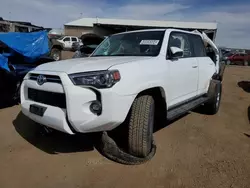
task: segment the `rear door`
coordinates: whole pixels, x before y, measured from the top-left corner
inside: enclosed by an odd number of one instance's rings
[[[170,36],[168,46],[168,53],[170,53],[170,47],[176,47],[181,48],[184,52],[183,56],[177,59],[168,60],[169,62],[169,76],[168,74],[169,84],[168,94],[169,102],[169,106],[175,105],[197,96],[198,82],[198,63],[196,58],[194,54],[193,48],[189,38],[189,34],[184,32],[177,32],[175,31],[170,33]]]
[[[71,37],[71,48],[72,48],[73,43],[78,42],[77,38],[75,37]]]
[[[213,56],[214,62],[211,58],[207,56],[205,46],[203,41],[200,35],[194,34],[190,34],[190,40],[192,44],[194,52],[194,54],[197,58],[198,63],[199,67],[198,72],[198,90],[197,94],[200,95],[201,95],[207,92],[207,89],[211,79],[213,75],[216,71],[216,62],[218,57],[217,57],[215,52],[214,54],[214,58]]]

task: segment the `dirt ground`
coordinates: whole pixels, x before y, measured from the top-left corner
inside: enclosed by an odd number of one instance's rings
[[[31,122],[20,113],[20,107],[16,106],[0,110],[1,127],[0,136],[0,188],[9,188],[23,187],[28,188],[85,188],[90,187],[97,188],[126,188],[131,187],[146,188],[150,187],[155,188],[169,187],[184,188],[239,188],[250,187],[250,124],[249,120],[250,104],[249,82],[250,78],[250,68],[240,67],[227,67],[225,72],[222,103],[219,113],[214,116],[208,116],[197,113],[192,113],[180,119],[158,131],[154,134],[157,146],[156,156],[148,163],[138,166],[126,166],[115,163],[105,158],[94,149],[90,136],[70,136],[60,133],[55,133],[44,136],[40,134],[40,127]]]
[[[75,52],[67,51],[62,51],[62,58],[63,60],[67,59],[71,59],[73,57],[74,53]]]

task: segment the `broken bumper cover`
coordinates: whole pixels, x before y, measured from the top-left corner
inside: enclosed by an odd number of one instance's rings
[[[57,83],[46,83],[41,86],[39,86],[35,80],[27,79],[23,81],[21,88],[21,106],[23,114],[36,122],[49,127],[69,134],[73,134],[77,132],[83,133],[105,131],[111,130],[121,124],[125,119],[132,103],[135,97],[134,95],[122,96],[115,93],[110,89],[97,90],[92,88],[81,87],[73,85],[67,74],[61,73],[57,74],[61,80],[61,84]],[[66,106],[65,108],[42,103],[30,99],[28,95],[28,89],[30,88],[41,91],[46,91],[56,93],[61,93],[65,94]],[[102,107],[102,111],[100,115],[95,114],[89,109],[92,102],[97,100],[99,97]],[[42,116],[37,115],[30,112],[30,105],[34,104],[47,108]],[[47,74],[41,72],[38,74]]]

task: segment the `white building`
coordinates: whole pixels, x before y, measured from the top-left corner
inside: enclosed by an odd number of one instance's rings
[[[65,34],[68,35],[80,36],[87,33],[94,33],[98,35],[105,36],[115,33],[121,32],[141,29],[158,28],[174,28],[190,30],[190,31],[195,30],[203,31],[213,40],[215,39],[217,30],[217,23],[213,22],[188,22],[170,21],[166,21],[144,20],[137,20],[115,19],[93,18],[83,18],[65,24],[64,26],[65,30]]]

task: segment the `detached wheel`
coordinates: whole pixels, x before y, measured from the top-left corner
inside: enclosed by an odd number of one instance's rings
[[[61,50],[57,49],[58,48],[53,48],[51,51],[51,58],[52,58],[56,61],[62,60],[61,59]]]
[[[131,109],[131,113],[129,119],[129,125],[128,146],[128,150],[130,154],[139,157],[146,157],[150,152],[152,147],[153,137],[154,114],[155,110],[155,105],[153,97],[148,95],[144,95],[135,99],[135,101],[134,101]]]
[[[208,102],[204,104],[204,108],[207,114],[212,115],[216,114],[218,111],[220,106],[222,90],[222,86],[221,82],[216,80],[212,80],[210,86],[208,95],[210,99],[209,100]]]

